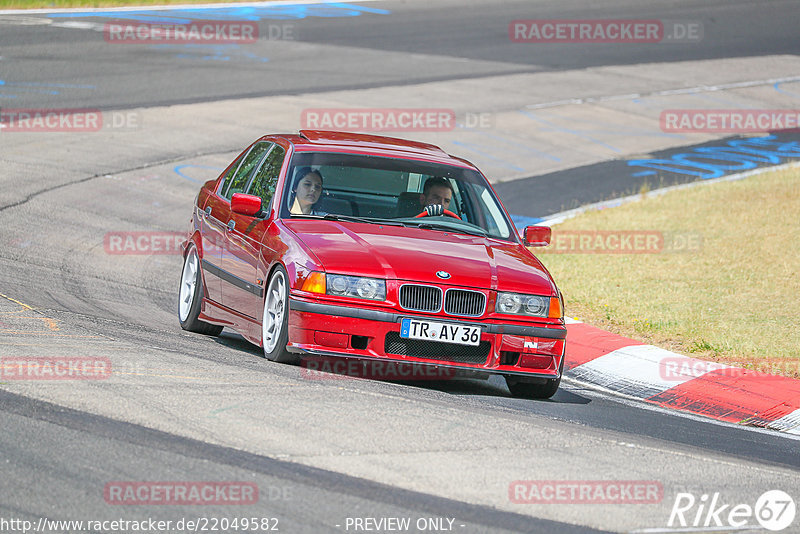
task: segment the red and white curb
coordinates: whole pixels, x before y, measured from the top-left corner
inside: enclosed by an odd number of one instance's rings
[[[567,347],[564,376],[579,381],[663,407],[691,413],[722,421],[776,430],[800,436],[800,380],[692,358],[614,334],[575,320],[568,320]]]

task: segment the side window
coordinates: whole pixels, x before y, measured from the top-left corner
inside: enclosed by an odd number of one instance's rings
[[[248,193],[262,198],[264,209],[268,206],[274,194],[278,179],[285,155],[285,149],[279,145],[275,144],[273,149],[269,153],[262,163],[256,174]]]
[[[250,175],[263,156],[273,143],[262,142],[255,144],[245,157],[229,184],[223,190],[222,196],[230,201],[234,193],[244,193],[247,186]]]
[[[222,185],[219,190],[221,195],[225,191],[229,188],[232,179],[244,158],[250,152],[243,154],[235,160],[226,174],[222,182]]]

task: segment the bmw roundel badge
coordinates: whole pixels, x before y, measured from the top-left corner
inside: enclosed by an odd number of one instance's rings
[[[451,277],[450,273],[449,273],[445,271],[437,271],[436,274],[436,276],[440,278],[445,280],[450,278]]]

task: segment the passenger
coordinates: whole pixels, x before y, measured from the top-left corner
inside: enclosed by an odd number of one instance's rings
[[[301,177],[292,193],[294,194],[294,201],[290,212],[294,214],[327,215],[327,213],[314,209],[314,205],[320,200],[323,188],[323,179],[320,172],[309,167],[304,167],[297,172]]]

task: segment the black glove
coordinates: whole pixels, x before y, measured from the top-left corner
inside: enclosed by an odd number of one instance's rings
[[[425,207],[425,211],[428,216],[439,216],[444,214],[444,207],[440,204],[432,204]]]

